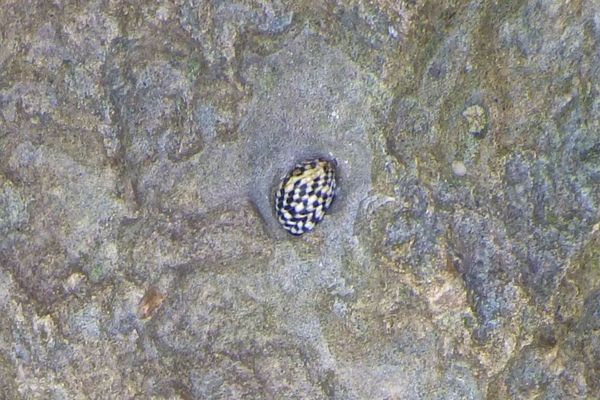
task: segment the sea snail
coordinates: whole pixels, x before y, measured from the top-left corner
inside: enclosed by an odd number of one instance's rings
[[[322,158],[317,158],[304,161],[299,163],[282,179],[275,196],[275,209],[278,220],[284,229],[290,233],[298,236],[310,231],[321,221],[334,200],[336,188],[336,168],[337,164],[335,160],[330,161]]]

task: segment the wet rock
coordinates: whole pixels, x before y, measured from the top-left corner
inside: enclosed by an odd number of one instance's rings
[[[309,399],[424,398],[464,399],[551,398],[600,398],[599,294],[600,290],[600,71],[599,6],[594,2],[337,1],[318,2],[266,0],[222,2],[196,1],[134,4],[119,2],[12,2],[0,11],[0,349],[0,398],[16,399],[117,398],[305,398]],[[317,229],[296,238],[279,228],[273,211],[274,187],[297,161],[316,157],[338,160],[338,197]]]

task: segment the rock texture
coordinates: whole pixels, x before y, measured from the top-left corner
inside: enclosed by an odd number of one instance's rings
[[[160,2],[3,0],[0,9],[0,399],[600,399],[600,4],[596,0],[439,1],[435,0],[365,1],[182,1]],[[284,233],[273,216],[273,188],[293,163],[316,155],[338,160],[340,193],[330,212],[314,232],[298,238]]]

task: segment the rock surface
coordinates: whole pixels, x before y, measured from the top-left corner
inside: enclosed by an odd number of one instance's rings
[[[0,9],[0,399],[585,399],[600,398],[600,3],[594,0],[444,1],[255,1],[89,2],[4,0]],[[338,160],[340,191],[331,211],[315,231],[297,239],[278,227],[272,208],[273,187],[295,162],[316,155]]]

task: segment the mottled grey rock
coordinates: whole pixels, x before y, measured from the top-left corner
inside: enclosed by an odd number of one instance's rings
[[[5,2],[0,9],[0,396],[7,399],[279,399],[591,399],[600,397],[600,28],[600,5],[595,1],[348,1],[318,2],[271,0],[195,1],[166,2]],[[299,160],[317,156],[337,159],[339,191],[330,211],[314,231],[299,238],[289,235],[275,222],[272,192],[283,175]]]

